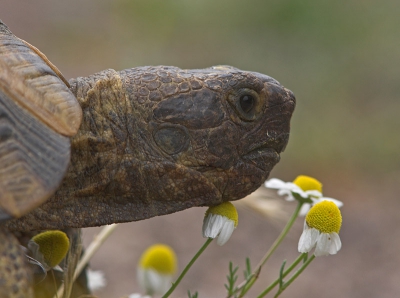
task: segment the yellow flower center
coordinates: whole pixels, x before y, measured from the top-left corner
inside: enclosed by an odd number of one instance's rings
[[[160,273],[173,275],[176,271],[177,263],[177,259],[175,254],[171,247],[161,244],[156,244],[151,246],[143,253],[139,262],[141,268],[146,269],[153,269]]]
[[[300,187],[303,191],[314,190],[316,190],[322,193],[322,186],[321,182],[320,182],[314,178],[307,176],[303,175],[299,175],[293,182],[293,183]]]
[[[205,217],[209,214],[209,213],[223,216],[229,219],[234,221],[235,228],[238,224],[238,214],[236,209],[234,205],[230,202],[224,202],[219,205],[210,207],[206,210]]]
[[[309,227],[314,228],[318,230],[323,233],[327,233],[328,234],[334,232],[339,233],[341,226],[342,222],[342,218],[341,213],[339,209],[336,204],[330,201],[325,200],[314,205],[309,211],[306,217],[306,221]]]
[[[44,259],[49,267],[54,267],[59,264],[66,255],[68,251],[69,247],[69,238],[64,232],[56,230],[50,230],[52,231],[47,231],[36,235],[31,239],[39,245],[39,250],[43,255]]]

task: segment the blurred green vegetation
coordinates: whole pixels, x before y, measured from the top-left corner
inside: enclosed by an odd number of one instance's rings
[[[294,91],[298,99],[298,105],[294,116],[291,141],[282,161],[285,167],[292,167],[293,164],[306,171],[321,167],[332,168],[337,171],[367,171],[385,173],[399,170],[400,160],[399,154],[400,140],[398,133],[400,126],[400,103],[397,99],[400,87],[399,38],[400,20],[397,16],[400,6],[396,1],[340,1],[294,0],[278,1],[199,1],[195,3],[186,1],[120,1],[112,8],[118,19],[119,32],[132,49],[140,41],[140,48],[144,47],[143,58],[149,52],[157,57],[145,57],[144,63],[167,63],[189,68],[209,66],[215,64],[228,64],[269,74]],[[120,30],[128,24],[137,30]]]
[[[354,172],[374,175],[399,174],[400,157],[399,116],[400,40],[399,36],[400,22],[400,2],[395,0],[372,1],[266,0],[243,1],[239,0],[204,0],[200,1],[172,0],[141,1],[137,0],[101,1],[88,0],[54,4],[43,1],[43,7],[51,8],[51,12],[38,14],[32,23],[45,19],[46,25],[35,30],[27,26],[24,38],[41,48],[67,76],[85,75],[106,68],[120,69],[142,65],[173,65],[183,68],[202,68],[218,64],[229,64],[243,69],[261,72],[274,77],[295,93],[298,101],[292,124],[292,135],[288,146],[277,169],[278,173],[319,172],[334,171],[338,173]]]
[[[173,65],[183,68],[203,68],[218,64],[229,64],[242,69],[256,71],[272,76],[296,94],[297,106],[293,117],[290,142],[271,176],[291,181],[297,174],[306,174],[319,178],[324,184],[324,193],[346,202],[343,211],[343,249],[333,261],[336,270],[332,270],[332,258],[320,259],[283,297],[322,297],[376,297],[397,297],[399,292],[398,271],[400,239],[398,229],[389,229],[398,225],[400,178],[400,102],[399,98],[400,90],[400,0],[349,0],[345,1],[297,0],[85,0],[50,1],[0,0],[0,17],[16,35],[38,47],[68,77],[84,76],[108,68],[121,69],[144,65]],[[106,298],[132,289],[132,265],[143,239],[168,239],[175,242],[185,252],[191,252],[197,236],[189,227],[197,225],[192,214],[182,212],[170,217],[159,217],[125,226],[125,231],[98,260],[99,267],[108,270],[109,283]],[[226,273],[214,268],[216,258],[226,264],[236,256],[242,260],[273,239],[274,230],[268,220],[264,226],[252,213],[248,213],[247,219],[241,220],[243,234],[235,244],[226,246],[222,257],[216,253],[203,259],[203,271],[194,269],[190,288],[204,294],[223,289],[221,279],[215,279],[217,272],[221,278]],[[123,245],[127,247],[128,255],[121,254]],[[118,271],[111,271],[114,259]],[[294,243],[287,251],[296,251]],[[272,269],[281,264],[270,263]],[[183,230],[182,221],[187,223]]]

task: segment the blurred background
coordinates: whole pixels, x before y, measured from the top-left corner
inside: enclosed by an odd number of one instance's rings
[[[39,48],[59,68],[66,78],[88,75],[107,68],[119,70],[144,65],[173,65],[182,68],[204,68],[221,63],[270,75],[294,92],[297,98],[297,105],[292,121],[291,139],[281,161],[270,175],[291,182],[299,173],[314,176],[324,184],[324,195],[343,200],[342,250],[335,256],[317,258],[310,266],[280,297],[397,297],[400,292],[400,233],[397,228],[400,222],[399,208],[400,180],[400,99],[400,17],[400,2],[396,0],[365,1],[275,0],[208,0],[198,1],[176,0],[133,1],[123,0],[78,0],[53,1],[0,0],[0,17],[14,34]],[[183,212],[134,223],[122,224],[93,258],[91,268],[105,272],[107,287],[95,293],[101,298],[118,297],[140,291],[136,281],[136,265],[142,251],[155,242],[167,243],[176,250],[181,270],[202,244],[201,225],[205,208],[195,208]],[[199,297],[225,297],[224,283],[230,261],[244,269],[246,256],[255,265],[282,229],[288,216],[277,210],[272,212],[275,216],[265,218],[245,208],[239,207],[239,225],[229,242],[222,247],[212,244],[184,279],[172,297],[187,297],[186,290],[199,291]],[[301,218],[263,271],[254,289],[247,297],[253,297],[277,277],[282,259],[293,260],[297,255],[297,242],[302,229]],[[100,228],[91,228],[84,231],[84,241],[87,245]],[[282,201],[282,211],[290,212],[295,206]]]

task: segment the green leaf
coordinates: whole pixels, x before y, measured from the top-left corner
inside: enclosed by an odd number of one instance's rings
[[[228,284],[224,284],[224,285],[228,292],[228,296],[233,294],[236,290],[236,288],[235,284],[237,280],[238,276],[237,275],[238,266],[237,265],[234,269],[231,261],[229,264],[229,273],[227,276]]]
[[[286,260],[284,260],[281,266],[279,274],[279,286],[280,290],[282,288],[284,283],[283,278],[284,272],[284,268],[286,264]]]
[[[189,289],[188,291],[188,298],[198,298],[198,292],[197,291],[192,295]]]
[[[247,256],[246,261],[246,271],[245,269],[244,274],[245,280],[249,280],[248,279],[252,274],[251,266],[250,261],[250,260]]]

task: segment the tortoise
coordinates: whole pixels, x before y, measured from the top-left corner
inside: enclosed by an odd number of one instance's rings
[[[240,199],[257,189],[267,178],[288,142],[291,116],[295,106],[295,98],[292,92],[267,75],[226,66],[187,70],[169,66],[145,66],[117,71],[110,69],[99,72],[88,77],[81,77],[67,81],[56,67],[36,48],[13,35],[6,25],[0,20],[0,229],[1,237],[0,294],[12,291],[15,297],[29,297],[29,274],[25,270],[24,259],[13,233],[50,229],[80,228],[147,219],[197,206],[207,206]]]

